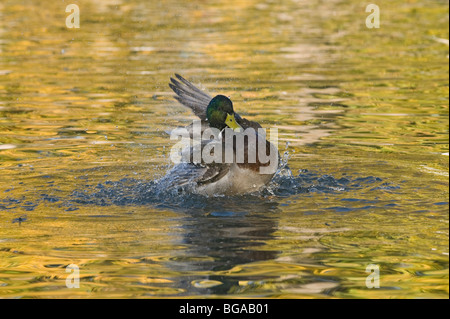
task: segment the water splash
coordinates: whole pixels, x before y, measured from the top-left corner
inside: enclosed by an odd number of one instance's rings
[[[250,194],[229,196],[223,195],[217,195],[209,197],[194,193],[195,184],[187,183],[181,186],[173,187],[173,181],[164,177],[158,180],[150,181],[126,178],[118,181],[108,181],[98,184],[94,187],[75,191],[71,194],[71,201],[79,204],[110,205],[151,205],[163,208],[176,208],[180,207],[189,208],[196,208],[213,205],[222,205],[226,202],[236,202],[236,198],[240,204],[246,202],[251,203],[263,200],[268,201],[274,201],[278,199],[304,193],[317,192],[324,192],[329,193],[346,191],[351,183],[351,179],[343,178],[337,179],[329,175],[322,175],[304,170],[300,171],[295,177],[287,165],[287,156],[283,161],[271,182],[261,190]]]
[[[349,177],[336,178],[330,175],[324,175],[319,172],[311,172],[307,170],[299,170],[295,175],[287,165],[290,158],[289,152],[285,151],[281,158],[279,167],[271,182],[259,191],[250,194],[229,196],[217,195],[209,197],[195,193],[195,182],[177,183],[176,174],[168,174],[157,180],[126,178],[114,181],[107,180],[102,182],[90,183],[85,175],[78,178],[83,181],[82,185],[74,186],[75,190],[70,191],[66,195],[58,193],[58,189],[52,189],[53,183],[47,189],[48,194],[42,194],[34,199],[29,197],[15,198],[10,197],[0,200],[0,208],[7,210],[19,210],[32,211],[40,204],[56,203],[67,211],[73,211],[84,205],[107,206],[116,205],[121,206],[138,205],[136,206],[148,205],[157,208],[176,210],[214,211],[218,212],[231,211],[237,213],[256,209],[260,207],[262,211],[267,208],[263,205],[272,205],[281,199],[296,195],[310,193],[334,193],[347,192],[366,187],[370,189],[382,187],[395,187],[374,176],[353,178]]]

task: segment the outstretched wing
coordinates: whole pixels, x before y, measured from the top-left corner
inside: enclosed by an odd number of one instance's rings
[[[190,82],[178,74],[174,74],[178,80],[170,77],[171,83],[168,84],[172,90],[176,93],[175,98],[178,101],[183,105],[190,108],[194,113],[197,116],[203,121],[207,121],[206,114],[206,110],[212,97],[195,86]],[[236,121],[245,129],[251,127],[256,130],[262,126],[259,123],[242,118],[239,114],[235,113]]]
[[[162,179],[158,180],[159,184],[163,185],[167,190],[176,187],[181,187],[187,185],[196,185],[198,186],[213,183],[221,179],[229,172],[230,166],[229,164],[223,165],[215,164],[211,165],[207,165],[188,163],[180,163],[172,168]]]
[[[175,98],[178,101],[183,105],[189,107],[194,113],[197,116],[203,121],[206,121],[206,110],[208,105],[212,98],[207,94],[196,87],[191,83],[178,74],[175,75],[179,81],[171,78],[171,83],[169,83],[170,88],[176,93]]]

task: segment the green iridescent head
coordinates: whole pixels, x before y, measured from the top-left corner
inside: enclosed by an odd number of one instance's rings
[[[231,100],[225,96],[221,95],[216,95],[210,102],[207,108],[206,113],[207,119],[210,126],[218,129],[222,130],[227,127],[234,129],[241,128],[241,127],[236,121],[234,113],[233,105]]]

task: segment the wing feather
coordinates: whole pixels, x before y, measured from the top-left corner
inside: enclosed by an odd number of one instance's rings
[[[175,92],[175,99],[185,106],[190,108],[194,113],[197,116],[203,121],[206,121],[206,110],[208,105],[212,98],[207,94],[196,87],[191,83],[178,74],[175,75],[179,81],[171,78],[171,83],[169,83],[170,88]]]

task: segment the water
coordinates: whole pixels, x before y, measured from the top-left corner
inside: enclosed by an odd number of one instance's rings
[[[356,1],[205,1],[201,3],[105,0],[80,2],[80,29],[66,29],[65,1],[1,1],[0,13],[0,298],[180,297],[193,296],[328,298],[448,298],[448,44],[448,1],[418,2],[380,1],[381,28],[367,29],[365,7]],[[169,158],[171,142],[167,131],[193,121],[192,114],[174,101],[167,82],[176,71],[212,93],[230,95],[239,114],[279,130],[279,147],[288,164],[261,193],[240,196],[207,198],[184,191],[169,191],[156,182],[172,167]],[[80,289],[66,288],[66,268],[70,263],[80,266]],[[366,288],[367,266],[371,264],[380,266],[380,289]]]

